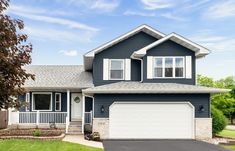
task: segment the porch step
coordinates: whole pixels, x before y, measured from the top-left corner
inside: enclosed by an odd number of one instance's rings
[[[66,134],[71,135],[82,135],[82,132],[69,132]]]
[[[69,126],[68,129],[68,134],[71,135],[77,135],[82,134],[82,121],[71,121]]]
[[[82,125],[82,121],[72,121],[71,120],[70,125]]]

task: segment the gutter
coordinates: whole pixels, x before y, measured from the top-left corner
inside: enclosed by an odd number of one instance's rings
[[[138,81],[142,83],[143,81],[143,59],[138,58],[134,57],[134,54],[133,56],[134,53],[131,55],[132,60],[133,59],[142,61],[141,62],[141,79],[142,80]]]

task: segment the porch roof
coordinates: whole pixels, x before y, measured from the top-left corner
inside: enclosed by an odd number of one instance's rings
[[[175,93],[173,94],[180,93],[182,94],[187,93],[218,93],[229,92],[230,90],[231,89],[226,89],[212,88],[200,86],[172,83],[151,83],[131,82],[118,82],[116,83],[108,84],[100,86],[98,86],[82,90],[83,93],[88,94],[97,94],[101,93],[105,94],[109,93],[109,94],[113,93],[118,94],[132,94],[139,93],[152,94],[157,93],[162,94],[169,93]]]
[[[31,66],[26,66],[24,67],[28,73],[31,73],[35,75],[35,81],[31,80],[26,80],[25,84],[23,87],[27,89],[79,89],[91,87],[93,86],[93,82],[91,73],[86,71],[84,71],[84,69],[82,65],[29,65]]]

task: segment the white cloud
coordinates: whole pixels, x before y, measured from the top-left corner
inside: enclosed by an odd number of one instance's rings
[[[7,10],[6,9],[6,13],[18,12],[22,13],[37,14],[45,14],[49,15],[62,16],[70,16],[72,15],[71,12],[67,11],[59,10],[48,10],[43,8],[37,7],[28,6],[18,5],[11,4]],[[73,15],[75,15],[74,13]]]
[[[149,17],[154,17],[157,15],[154,13],[152,13],[140,12],[127,10],[127,11],[124,12],[123,15],[130,16],[136,16]]]
[[[84,7],[84,5],[87,9],[94,10],[101,12],[110,12],[116,9],[119,5],[119,0],[68,0],[67,3],[71,5],[81,6]],[[62,2],[63,1],[64,3],[64,0],[58,0]]]
[[[150,10],[161,9],[174,7],[175,5],[174,1],[172,0],[142,0],[140,1],[144,4],[144,8]]]
[[[94,31],[94,32],[98,31],[98,29],[87,25],[85,24],[70,20],[56,17],[52,17],[40,15],[34,15],[22,13],[12,13],[32,20],[34,20],[50,23],[62,25],[66,26],[70,28],[81,29],[81,30]]]
[[[189,2],[191,3],[187,5],[182,9],[188,9],[186,10],[190,9],[194,9],[198,8],[211,1],[212,0],[199,0],[201,1],[196,1],[195,3]]]
[[[27,18],[33,20],[44,22],[61,25],[65,26],[69,28],[75,28],[77,29],[90,31],[97,32],[98,30],[98,29],[82,23],[75,21],[58,17],[52,17],[45,15],[40,15],[43,14],[47,14],[48,11],[46,10],[41,9],[37,8],[25,7],[21,6],[17,6],[13,5],[9,10],[7,13],[15,14],[16,15]]]
[[[203,32],[198,32],[198,34],[190,36],[190,40],[191,39],[196,42],[204,46],[213,51],[220,52],[222,52],[235,51],[235,37],[230,37],[220,36],[215,34],[211,32],[205,31],[201,31]]]
[[[91,4],[91,9],[96,9],[110,12],[111,11],[112,11],[118,7],[119,3],[119,2],[115,0],[112,1],[98,0],[94,2],[92,6]]]
[[[91,40],[94,36],[94,33],[92,32],[84,31],[81,33],[76,33],[71,31],[59,30],[47,28],[39,27],[30,27],[26,26],[24,29],[24,32],[29,35],[29,38],[32,38],[38,40],[45,41],[49,40],[61,42],[82,42],[84,43],[91,42]],[[83,36],[78,36],[81,35]]]
[[[217,3],[216,3],[210,7],[209,8],[207,11],[205,11],[203,15],[205,18],[216,19],[231,17],[234,17],[235,15],[235,1],[233,0],[225,0],[221,1]]]
[[[76,50],[62,50],[58,52],[64,54],[62,55],[73,57],[78,56],[78,51]]]
[[[174,20],[179,21],[185,21],[187,20],[183,18],[175,15],[171,13],[163,13],[165,14],[161,14],[160,16],[165,17],[165,18]]]

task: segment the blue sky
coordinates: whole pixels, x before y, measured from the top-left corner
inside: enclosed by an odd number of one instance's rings
[[[197,73],[210,76],[217,79],[235,74],[235,0],[143,0],[53,0],[11,0],[10,7],[6,13],[13,17],[22,19],[25,23],[25,27],[24,32],[29,35],[29,40],[33,45],[33,52],[32,54],[33,64],[83,64],[83,59],[82,55],[86,52],[129,31],[134,28],[142,24],[147,24],[166,34],[175,32],[210,49],[213,52],[205,58],[197,61]]]

